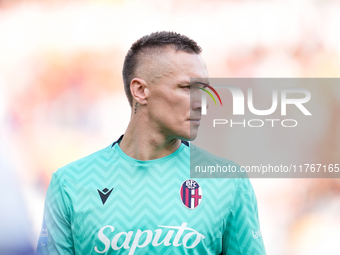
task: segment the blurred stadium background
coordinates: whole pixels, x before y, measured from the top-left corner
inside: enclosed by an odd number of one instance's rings
[[[124,94],[121,72],[124,57],[131,44],[141,36],[155,31],[170,30],[185,34],[197,41],[203,49],[203,56],[207,64],[210,77],[338,77],[340,73],[340,1],[330,0],[230,0],[226,1],[218,0],[147,0],[143,1],[131,0],[0,0],[0,189],[1,208],[0,213],[0,254],[31,254],[36,246],[42,220],[44,198],[52,173],[65,164],[87,155],[108,145],[123,133],[129,120],[130,109]],[[252,179],[258,202],[261,226],[267,253],[271,255],[340,254],[340,181],[335,179]],[[324,142],[339,141],[340,131],[340,89],[330,92],[335,97],[327,103],[333,114],[332,121],[324,127],[330,130]],[[320,151],[324,158],[339,159],[340,145],[335,142],[332,151]]]

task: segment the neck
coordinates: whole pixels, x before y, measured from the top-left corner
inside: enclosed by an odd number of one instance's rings
[[[122,140],[119,145],[123,152],[129,156],[138,160],[143,160],[143,161],[156,159],[164,157],[171,154],[179,148],[181,144],[181,140],[179,139],[166,137],[165,135],[159,132],[155,128],[150,125],[151,121],[143,120],[147,116],[143,116],[132,116],[129,124]]]

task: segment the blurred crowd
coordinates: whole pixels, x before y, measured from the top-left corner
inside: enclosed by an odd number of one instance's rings
[[[0,215],[0,250],[13,250],[13,254],[30,254],[35,247],[41,225],[44,198],[52,173],[64,165],[110,144],[124,131],[129,119],[130,109],[124,94],[121,72],[124,56],[131,44],[142,35],[159,30],[172,30],[187,34],[201,44],[211,77],[323,77],[327,78],[338,77],[340,73],[340,31],[337,27],[340,22],[340,1],[313,1],[301,0],[299,4],[293,1],[163,1],[166,8],[151,0],[142,3],[138,1],[72,1],[0,0],[0,172],[2,209]],[[310,254],[339,254],[340,249],[337,245],[340,235],[340,179],[306,179],[270,180],[254,180],[254,187],[257,194],[263,235],[268,254]],[[327,103],[332,112],[332,121],[327,128],[324,143],[332,144],[329,151],[318,151],[323,162],[340,162],[340,88],[330,92],[332,96]],[[288,28],[266,29],[268,19],[282,16],[281,11],[290,10],[286,22]],[[239,13],[249,14],[249,8],[258,14],[241,17],[247,26],[237,24]],[[128,18],[139,11],[143,12],[143,19],[139,25],[137,18]],[[25,240],[20,247],[16,246],[19,240]],[[157,25],[152,19],[159,19],[164,16]],[[186,13],[190,22],[184,22]],[[277,29],[282,32],[279,39]],[[321,145],[315,144],[315,151]],[[265,20],[257,19],[263,16]]]

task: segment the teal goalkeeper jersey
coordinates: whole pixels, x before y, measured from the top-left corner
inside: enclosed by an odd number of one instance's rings
[[[194,179],[190,178],[190,143],[183,141],[176,151],[165,157],[148,161],[140,161],[126,155],[118,146],[122,137],[113,144],[91,155],[67,165],[54,173],[46,195],[43,223],[37,249],[37,254],[59,254],[63,255],[74,254],[82,255],[95,254],[155,254],[159,255],[168,254],[242,254],[261,255],[265,253],[258,217],[257,202],[251,183],[248,178]],[[232,161],[224,160],[224,164],[236,165]]]

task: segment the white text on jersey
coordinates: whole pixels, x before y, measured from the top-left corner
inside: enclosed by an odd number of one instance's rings
[[[205,236],[201,234],[195,230],[187,227],[187,223],[182,223],[182,226],[163,226],[159,225],[157,226],[163,229],[155,229],[155,234],[150,230],[140,231],[142,230],[138,229],[130,247],[131,239],[134,233],[133,231],[117,233],[113,238],[111,242],[111,248],[114,250],[119,250],[122,248],[126,249],[130,249],[128,254],[133,255],[137,247],[140,248],[146,247],[152,240],[152,245],[156,247],[163,244],[165,246],[171,246],[169,245],[178,246],[182,245],[188,249],[196,247]],[[110,247],[110,240],[103,232],[105,228],[110,228],[112,233],[115,227],[108,225],[101,228],[98,233],[98,237],[101,242],[105,245],[104,249],[100,251],[96,245],[93,249],[98,253],[104,253],[108,251]],[[171,229],[167,233],[163,241],[159,242],[159,239],[164,229]],[[188,239],[194,235],[196,235],[196,239],[194,241],[191,245],[187,245]],[[125,235],[124,243],[120,246],[117,245],[119,238],[123,235]],[[148,235],[145,240],[141,245],[139,242],[139,238],[144,234]],[[183,238],[182,243],[178,243],[184,231],[191,231],[185,234]],[[170,242],[175,229],[177,232],[172,244]]]

